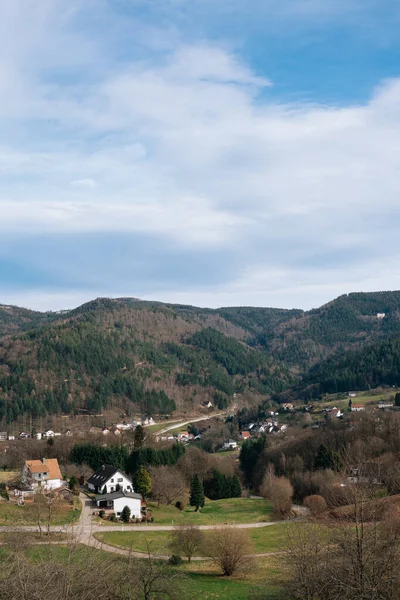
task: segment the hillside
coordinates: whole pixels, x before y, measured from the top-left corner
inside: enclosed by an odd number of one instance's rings
[[[105,408],[123,410],[130,414],[137,412],[148,414],[169,414],[176,410],[180,411],[197,409],[203,400],[211,400],[221,408],[226,407],[232,399],[235,392],[257,397],[282,390],[294,381],[289,370],[264,354],[240,341],[245,332],[216,314],[189,314],[166,306],[122,300],[98,300],[60,316],[57,322],[13,336],[3,336],[0,342],[0,417],[10,422],[26,412],[35,416],[57,413],[101,412]]]
[[[311,368],[309,372],[304,378],[299,390],[301,396],[305,398],[314,398],[326,393],[330,394],[344,392],[351,390],[365,390],[382,386],[400,386],[400,336],[370,345],[360,350],[347,352],[339,355],[334,355]]]
[[[344,295],[317,309],[309,311],[248,307],[231,307],[211,309],[144,301],[133,298],[96,299],[70,311],[43,313],[12,307],[0,306],[0,417],[11,421],[26,413],[36,416],[57,413],[98,413],[108,408],[129,413],[166,414],[195,410],[208,399],[221,407],[227,406],[236,392],[249,400],[291,389],[306,396],[316,397],[322,392],[358,389],[397,382],[397,356],[400,334],[400,291]],[[377,318],[378,313],[385,313],[384,318]]]

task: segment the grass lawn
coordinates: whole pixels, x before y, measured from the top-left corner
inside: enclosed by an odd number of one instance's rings
[[[391,390],[389,391],[385,391],[375,395],[370,392],[358,392],[356,397],[351,399],[353,404],[377,405],[381,401],[388,401],[395,394],[396,390]],[[345,399],[334,399],[316,404],[315,407],[321,409],[335,406],[342,410],[347,409],[350,398],[346,397]]]
[[[96,539],[110,545],[133,550],[140,552],[146,552],[150,549],[151,553],[169,555],[171,551],[168,546],[171,538],[171,533],[163,531],[157,532],[153,531],[143,532],[123,532],[107,532],[95,534]],[[259,554],[279,551],[285,548],[289,524],[283,523],[277,525],[269,526],[264,528],[250,529],[248,531],[254,547],[254,552]],[[200,549],[195,556],[204,556],[205,552]],[[204,532],[206,543],[209,531]]]
[[[163,506],[157,507],[157,505],[149,503],[147,508],[151,509],[155,524],[163,524],[167,525],[183,523],[191,523],[199,525],[229,523],[245,523],[266,522],[272,520],[272,508],[271,503],[263,499],[237,498],[232,498],[215,501],[206,500],[206,504],[200,512],[196,513],[194,507],[187,506],[182,512],[172,506]]]
[[[12,482],[17,480],[20,474],[19,472],[15,471],[0,471],[0,483],[5,483]]]
[[[192,593],[196,592],[196,597],[206,600],[246,600],[251,591],[259,589],[263,591],[264,597],[270,600],[279,600],[283,599],[282,587],[285,577],[285,573],[283,564],[279,557],[268,557],[268,559],[258,559],[243,573],[228,578],[220,575],[218,569],[208,562],[198,562],[190,564],[185,563],[176,570],[187,576],[184,585]],[[32,560],[41,562],[50,561],[62,563],[68,561],[68,550],[66,546],[33,546],[27,550],[28,555]],[[75,560],[82,560],[90,564],[93,553],[100,553],[105,558],[106,553],[88,547],[77,547]],[[120,556],[114,557],[109,553],[110,560],[127,560]],[[134,561],[131,568],[135,568]]]
[[[33,503],[25,503],[24,507],[16,504],[5,501],[0,503],[0,526],[15,525],[37,525],[37,518],[35,508]],[[64,503],[56,506],[51,523],[54,525],[67,525],[72,523],[79,518],[81,509],[79,499],[74,498],[74,507],[67,503]],[[43,524],[46,521],[45,510],[43,510]]]
[[[155,433],[162,430],[175,423],[179,423],[179,420],[174,420],[170,421],[166,420],[156,424],[147,426],[144,428],[146,433],[148,431],[154,433]]]

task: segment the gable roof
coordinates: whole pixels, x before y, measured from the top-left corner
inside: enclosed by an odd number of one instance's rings
[[[54,479],[62,479],[62,476],[57,459],[44,459],[45,463],[41,460],[35,460],[25,461],[25,464],[28,470],[33,474],[43,473],[47,473],[47,479],[51,480]]]
[[[95,486],[101,487],[103,485],[118,472],[125,476],[132,484],[132,481],[124,472],[117,468],[113,466],[109,465],[104,465],[94,473],[86,482]]]
[[[124,497],[129,498],[140,499],[141,501],[142,497],[141,494],[133,492],[125,492],[120,491],[116,492],[112,492],[108,494],[101,495],[96,497],[96,502],[112,500],[115,500]]]

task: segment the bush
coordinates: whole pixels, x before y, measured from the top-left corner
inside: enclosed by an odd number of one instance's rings
[[[276,515],[282,518],[286,517],[291,511],[293,492],[293,488],[289,480],[284,477],[274,477],[270,492],[269,498],[273,505],[273,510]]]
[[[182,558],[178,555],[173,555],[169,558],[168,563],[172,566],[178,566],[182,564]]]
[[[118,521],[118,519],[116,515],[114,514],[116,513],[112,513],[110,516],[110,521],[114,522]]]
[[[151,517],[150,520],[151,523],[154,523],[154,517]]]
[[[321,514],[327,510],[327,505],[325,500],[322,496],[318,495],[307,496],[304,500],[304,506],[308,508],[313,516],[317,516]]]
[[[175,507],[181,511],[183,511],[185,507],[184,503],[182,502],[184,501],[179,500],[175,503]]]
[[[100,510],[99,512],[99,516],[100,518],[104,518],[105,514],[105,511],[104,510]]]

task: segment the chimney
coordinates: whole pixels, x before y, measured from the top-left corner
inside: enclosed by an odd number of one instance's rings
[[[103,463],[102,468],[103,472],[105,470],[105,466]]]
[[[44,458],[42,458],[42,463],[45,464],[46,464],[46,459]]]

